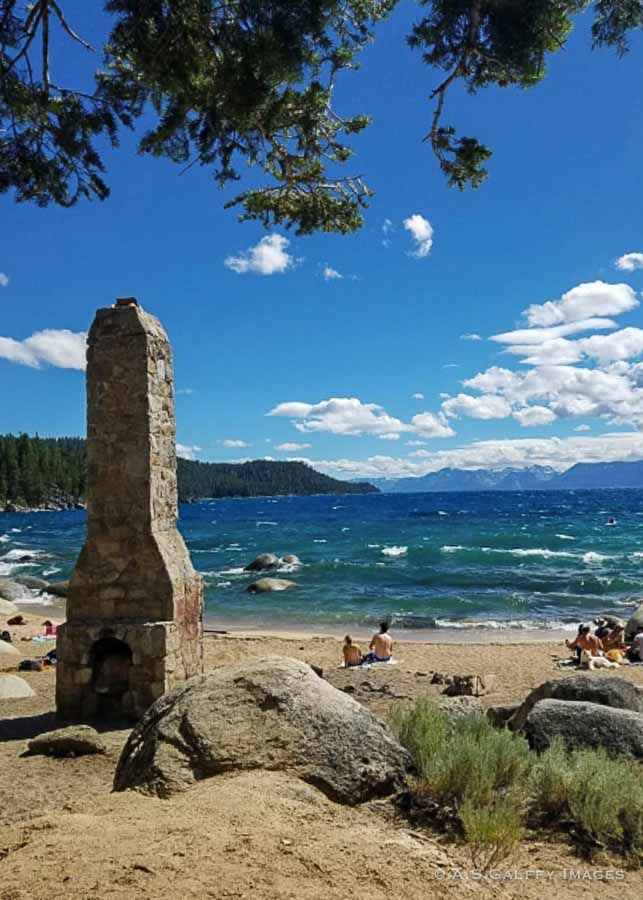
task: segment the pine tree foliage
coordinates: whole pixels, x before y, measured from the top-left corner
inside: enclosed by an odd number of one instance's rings
[[[299,235],[319,231],[345,233],[359,229],[372,190],[353,166],[352,138],[369,124],[368,112],[339,110],[335,95],[338,79],[358,67],[360,55],[399,0],[106,0],[86,0],[105,10],[111,27],[102,47],[92,48],[70,23],[65,0],[0,0],[0,193],[12,190],[17,200],[70,206],[82,198],[104,199],[109,195],[101,146],[118,143],[120,130],[144,120],[146,129],[139,142],[139,152],[170,159],[185,169],[198,165],[207,167],[219,188],[238,184],[246,176],[247,184],[226,205],[240,208],[240,218],[294,227]],[[643,0],[417,0],[418,9],[407,40],[431,69],[433,113],[426,138],[450,186],[478,186],[486,177],[491,150],[473,136],[459,136],[455,126],[444,122],[447,92],[458,83],[473,95],[487,86],[529,88],[543,80],[550,55],[564,48],[576,17],[587,10],[593,17],[593,46],[612,46],[620,56],[629,49],[629,33],[643,27]],[[95,74],[92,83],[59,83],[58,76],[71,52],[96,55]]]
[[[13,506],[41,507],[46,504],[73,506],[85,498],[87,471],[85,440],[80,438],[43,438],[22,435],[0,435],[0,510]],[[364,493],[376,491],[371,485],[345,482],[323,475],[301,462],[257,461],[240,464],[207,463],[178,459],[179,501],[186,501],[206,497],[249,497],[253,496]]]

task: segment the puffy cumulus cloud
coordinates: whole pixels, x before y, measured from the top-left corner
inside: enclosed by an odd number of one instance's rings
[[[500,396],[492,394],[476,396],[461,393],[456,396],[444,401],[441,406],[445,416],[457,418],[464,416],[485,420],[506,418],[511,415],[511,405],[507,400]]]
[[[351,435],[396,433],[409,430],[409,426],[404,424],[401,420],[391,416],[379,405],[371,403],[363,403],[357,398],[331,398],[315,404],[297,402],[280,404],[268,412],[270,416],[284,416],[301,420],[294,424],[300,432],[327,432],[344,435]]]
[[[595,317],[601,317],[617,315],[634,309],[639,303],[634,290],[625,283],[611,284],[601,281],[596,281],[578,285],[563,294],[560,300],[547,302],[543,304],[529,306],[525,312],[525,316],[529,324],[535,326],[553,326],[563,323],[577,322]]]
[[[434,229],[430,222],[421,215],[416,213],[403,220],[403,227],[410,233],[415,245],[415,250],[411,251],[410,255],[419,258],[424,258],[429,254],[433,244],[433,239]]]
[[[513,416],[522,426],[528,427],[551,424],[557,417],[555,413],[547,407],[539,406],[532,406],[514,411]]]
[[[237,256],[228,256],[224,261],[225,266],[238,274],[253,273],[261,275],[270,275],[285,272],[294,267],[296,261],[294,257],[288,253],[286,249],[289,245],[289,240],[278,234],[272,234],[264,237],[256,244]]]
[[[202,448],[196,445],[185,445],[177,442],[176,447],[176,452],[178,457],[189,460],[194,460],[199,452],[201,452]]]
[[[594,335],[576,343],[580,344],[581,351],[586,355],[594,358],[602,365],[619,360],[626,360],[640,355],[643,351],[643,330],[635,327],[628,327],[615,332],[609,335]]]
[[[326,265],[322,271],[322,275],[325,281],[329,281],[342,279],[343,275],[339,271],[328,265]]]
[[[8,286],[10,281],[9,277],[3,272],[0,272],[0,287],[4,288]]]
[[[310,448],[312,444],[308,443],[286,442],[276,446],[275,449],[278,451],[290,453],[297,452]]]
[[[623,255],[616,260],[615,265],[616,268],[623,271],[632,271],[643,268],[643,253],[637,252],[632,252]]]
[[[33,368],[41,368],[44,364],[60,368],[84,370],[86,366],[86,335],[83,331],[77,333],[66,329],[44,329],[21,341],[0,336],[0,358]]]
[[[425,412],[413,416],[411,422],[413,430],[417,433],[427,438],[446,438],[453,437],[455,433],[448,423],[444,414],[440,413],[436,415],[429,412]]]
[[[610,433],[599,436],[577,436],[566,438],[553,438],[479,441],[460,447],[430,452],[428,456],[400,458],[378,455],[362,460],[347,459],[327,460],[303,460],[319,471],[335,477],[368,479],[377,478],[396,478],[425,475],[445,467],[469,469],[514,467],[523,468],[533,465],[550,466],[560,472],[579,462],[633,461],[641,458],[643,440],[639,431]]]
[[[483,340],[482,336],[476,333],[466,333],[460,335],[460,340],[471,341],[481,341]]]
[[[296,429],[303,433],[318,432],[327,432],[339,435],[374,435],[386,440],[397,440],[401,434],[411,432],[427,438],[439,438],[452,437],[454,433],[443,414],[436,414],[425,412],[413,416],[411,422],[405,422],[387,413],[380,405],[372,403],[363,403],[359,398],[331,398],[315,404],[300,402],[287,402],[279,404],[266,414],[270,416],[278,416],[291,418]]]
[[[224,447],[229,448],[246,448],[252,445],[242,440],[238,439],[225,439],[221,442]]]
[[[412,399],[417,400],[423,400],[425,399],[424,394],[420,392],[417,392],[412,395]]]

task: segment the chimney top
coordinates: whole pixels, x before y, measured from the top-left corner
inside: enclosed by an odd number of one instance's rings
[[[134,306],[138,306],[138,303],[135,297],[125,297],[123,298],[117,298],[115,305],[117,308],[121,307]]]

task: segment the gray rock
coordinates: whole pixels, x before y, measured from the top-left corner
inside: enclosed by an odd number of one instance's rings
[[[43,755],[59,757],[66,757],[106,753],[106,748],[97,731],[87,725],[75,725],[39,735],[28,742],[28,752],[33,755]]]
[[[477,697],[469,695],[460,695],[439,700],[438,705],[447,715],[451,721],[474,714],[482,714],[483,709],[481,700]]]
[[[19,609],[14,603],[4,599],[0,596],[0,618],[8,618],[13,616],[19,614]]]
[[[17,575],[14,580],[18,583],[30,589],[31,590],[42,591],[46,590],[48,586],[48,582],[44,579],[29,575]]]
[[[5,578],[0,578],[0,599],[11,603],[30,595],[24,586],[11,579]],[[2,607],[0,607],[1,612]]]
[[[245,566],[244,571],[262,571],[276,568],[279,564],[279,558],[274,554],[267,553],[259,555],[251,562]]]
[[[287,565],[297,566],[301,564],[300,559],[296,555],[292,554],[287,554],[281,558],[280,562]]]
[[[603,672],[576,674],[567,678],[545,682],[531,692],[509,720],[507,724],[514,731],[521,731],[531,710],[539,701],[550,698],[562,701],[576,701],[593,703],[619,709],[643,712],[643,695],[639,689],[629,681]]]
[[[485,712],[487,718],[494,727],[501,728],[507,725],[509,719],[516,713],[520,706],[520,704],[515,704],[511,705],[501,705],[488,707]]]
[[[353,804],[393,793],[403,786],[411,759],[382,722],[358,703],[317,676],[305,662],[275,656],[255,659],[244,664],[222,668],[206,676],[198,676],[165,694],[150,707],[127,740],[115,772],[114,790],[133,788],[165,798],[186,789],[197,781],[230,772],[257,769],[286,771],[315,786],[336,801]]]
[[[643,626],[643,604],[642,602],[629,619],[625,627],[625,639],[630,641],[633,637],[638,626]]]
[[[61,582],[55,583],[48,583],[46,588],[46,592],[55,596],[59,597],[66,598],[69,586],[69,580]]]
[[[11,657],[20,656],[19,652],[13,645],[13,644],[3,640],[0,640],[0,656],[7,657]]]
[[[530,712],[525,723],[524,732],[531,748],[538,751],[546,750],[556,737],[561,737],[569,748],[603,748],[613,755],[627,754],[643,761],[643,714],[593,703],[548,699],[537,703]]]
[[[267,592],[276,592],[283,591],[297,587],[297,583],[285,579],[263,578],[248,586],[246,590],[250,593]]]
[[[35,693],[25,680],[17,676],[3,673],[0,677],[0,700],[23,699],[35,696]]]

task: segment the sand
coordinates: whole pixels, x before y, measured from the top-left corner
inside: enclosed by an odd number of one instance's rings
[[[27,738],[54,727],[54,670],[23,674],[37,695],[30,699],[0,703],[0,900],[37,900],[57,894],[73,898],[312,898],[342,898],[355,894],[381,898],[525,897],[530,898],[631,898],[643,896],[642,872],[627,870],[619,859],[603,857],[591,863],[578,857],[566,834],[530,834],[519,854],[491,880],[479,880],[467,849],[438,833],[409,824],[387,800],[352,809],[336,805],[314,789],[282,773],[255,772],[209,780],[170,802],[147,798],[132,792],[110,794],[114,767],[129,728],[103,731],[107,756],[60,760],[25,756]],[[341,641],[335,636],[316,636],[304,633],[235,633],[205,636],[206,671],[256,655],[282,654],[320,665],[327,679],[385,718],[392,705],[424,694],[439,696],[441,687],[430,684],[432,672],[448,674],[497,674],[496,690],[482,701],[487,705],[516,702],[545,679],[570,673],[556,664],[568,655],[561,641],[514,642],[508,639],[441,643],[406,640],[395,645],[400,665],[351,670],[339,669]],[[49,646],[20,641],[20,637],[42,630],[36,610],[27,610],[28,626],[11,628],[16,645],[25,656],[42,655]],[[643,687],[643,667],[623,667],[618,673]],[[45,617],[55,620],[49,607]]]

